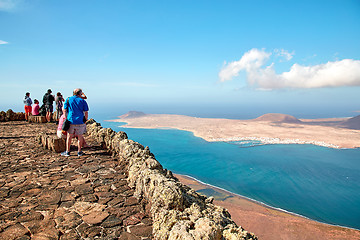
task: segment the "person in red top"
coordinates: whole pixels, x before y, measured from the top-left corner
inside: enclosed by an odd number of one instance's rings
[[[34,116],[38,116],[39,114],[39,102],[36,98],[34,101],[34,103],[32,107],[32,115]]]

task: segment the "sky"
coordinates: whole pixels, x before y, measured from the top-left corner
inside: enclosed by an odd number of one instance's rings
[[[280,112],[302,117],[316,114],[326,117],[354,116],[359,114],[360,102],[360,0],[252,1],[248,0],[226,1],[176,1],[172,0],[162,1],[105,1],[83,0],[72,1],[38,0],[0,0],[0,110],[13,109],[20,112],[23,108],[22,100],[28,91],[33,99],[40,99],[50,87],[54,93],[59,91],[66,97],[72,95],[72,89],[80,87],[87,94],[90,111],[120,111],[140,110],[149,113],[172,113],[216,117],[222,114],[230,117],[242,112],[253,112],[257,114],[271,112]]]

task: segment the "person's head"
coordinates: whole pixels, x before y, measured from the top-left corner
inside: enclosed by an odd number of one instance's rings
[[[61,93],[59,92],[57,92],[57,96],[61,96]]]
[[[75,90],[74,88],[73,95],[77,96],[81,96],[82,92],[82,89],[80,88],[76,88]]]
[[[30,95],[29,91],[28,93],[27,91],[26,96],[29,97]]]
[[[51,89],[47,89],[49,90],[47,91],[49,94],[53,92],[52,91]]]
[[[39,104],[39,102],[36,98],[34,101],[35,104]]]

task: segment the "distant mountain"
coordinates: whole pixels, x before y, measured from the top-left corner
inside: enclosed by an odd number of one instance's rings
[[[257,121],[266,121],[270,122],[287,123],[300,123],[302,122],[298,119],[290,115],[285,114],[273,113],[267,113],[269,114],[265,114],[255,119],[252,120]]]
[[[120,118],[136,118],[141,117],[146,115],[145,113],[136,111],[129,111],[129,112],[125,114],[120,116]]]
[[[339,125],[346,128],[360,130],[360,115],[357,116],[344,121]]]

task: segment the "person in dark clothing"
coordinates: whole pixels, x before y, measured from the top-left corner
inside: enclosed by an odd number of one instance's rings
[[[45,94],[43,98],[43,102],[45,106],[46,110],[46,118],[48,122],[50,122],[52,117],[53,107],[53,103],[55,99],[54,95],[50,94],[52,93],[51,89],[48,89],[47,93]]]

